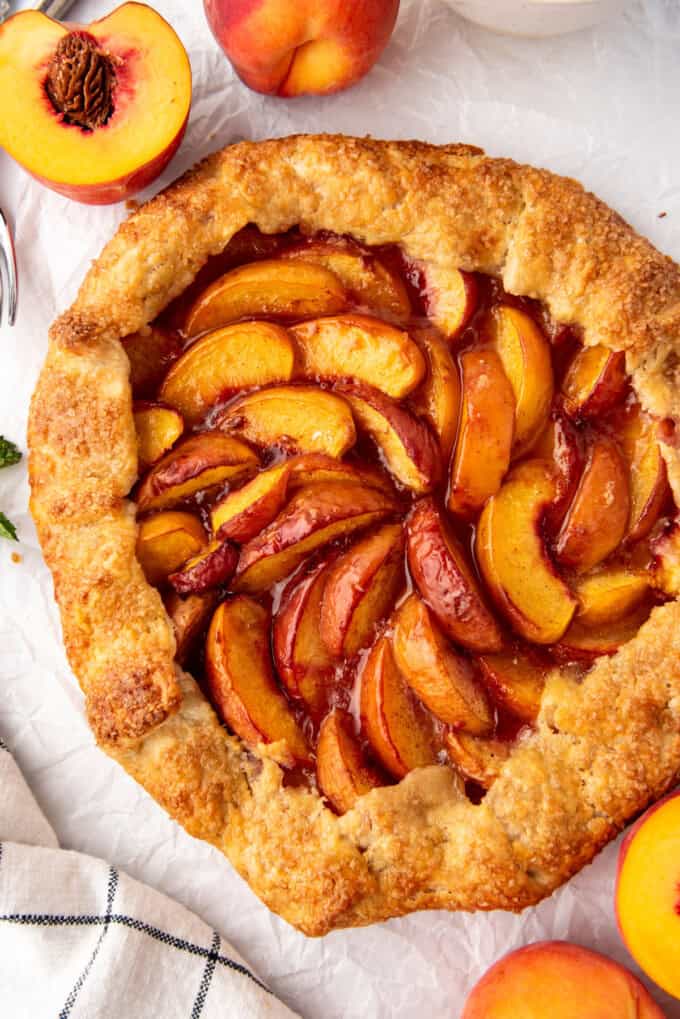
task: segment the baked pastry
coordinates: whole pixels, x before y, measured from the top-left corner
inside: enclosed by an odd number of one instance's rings
[[[300,137],[227,147],[128,218],[91,269],[73,306],[55,322],[29,421],[32,510],[54,582],[69,659],[85,693],[88,717],[97,740],[188,832],[219,847],[267,905],[310,936],[426,908],[519,910],[542,899],[584,865],[635,813],[668,788],[680,772],[680,643],[676,508],[680,479],[675,427],[679,416],[680,270],[577,183],[468,148],[330,137]]]

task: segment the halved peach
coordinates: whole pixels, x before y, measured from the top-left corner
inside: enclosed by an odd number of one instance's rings
[[[329,651],[336,656],[352,656],[371,641],[376,626],[392,608],[395,599],[404,583],[404,538],[401,524],[386,524],[376,532],[358,541],[340,556],[330,569],[325,588],[319,624],[321,637]]]
[[[379,490],[339,482],[313,485],[302,487],[271,524],[242,548],[234,589],[251,592],[264,590],[291,573],[308,554],[331,541],[378,522],[394,511],[395,503]]]
[[[500,650],[503,642],[501,630],[487,605],[463,547],[454,535],[448,523],[431,498],[424,498],[415,505],[407,520],[407,544],[409,568],[416,587],[432,610],[448,636],[475,652]]]
[[[286,498],[290,469],[290,462],[284,462],[260,473],[240,488],[231,491],[211,510],[211,524],[213,532],[219,539],[229,539],[242,543],[248,541],[270,524],[283,506]]]
[[[626,834],[619,851],[615,896],[616,914],[619,930],[628,949],[638,964],[652,980],[675,998],[680,998],[680,971],[678,967],[678,945],[680,941],[680,794],[675,792],[662,799],[648,810]]]
[[[457,435],[461,396],[461,388],[458,370],[447,344],[433,329],[411,329],[412,335],[426,355],[429,370],[419,389],[412,396],[411,401],[417,412],[423,415],[429,422],[439,439],[443,461],[447,463]]]
[[[530,447],[547,423],[553,396],[554,387],[550,345],[537,323],[524,311],[508,305],[500,305],[493,311],[488,323],[489,337],[501,360],[505,373],[511,384],[516,403],[514,444],[513,455],[520,455]]]
[[[599,434],[592,441],[580,483],[565,517],[556,542],[556,553],[559,563],[580,573],[590,570],[616,549],[624,537],[629,516],[630,488],[626,465],[615,442],[604,434]]]
[[[541,526],[546,510],[555,499],[556,487],[553,467],[545,461],[536,459],[521,463],[511,474],[498,493],[487,502],[478,522],[475,545],[478,565],[496,603],[516,631],[527,639],[539,644],[551,644],[563,635],[576,609],[576,599],[554,569],[541,532]]]
[[[251,746],[285,741],[287,751],[296,763],[309,763],[311,754],[306,740],[294,717],[290,706],[277,686],[272,667],[269,644],[269,613],[264,607],[246,596],[241,595],[222,602],[213,615],[206,642],[206,675],[212,699],[221,717],[238,736]]]
[[[585,625],[579,620],[574,621],[553,649],[559,660],[576,660],[583,659],[587,661],[602,655],[613,655],[622,646],[634,638],[643,624],[648,618],[653,604],[647,599],[631,612],[610,622],[606,622],[596,625]]]
[[[181,442],[149,470],[142,481],[135,497],[140,512],[165,508],[176,504],[196,493],[240,478],[252,472],[258,466],[258,457],[245,443],[218,431],[195,434]]]
[[[320,613],[325,586],[329,574],[330,560],[319,563],[300,577],[296,574],[284,591],[279,608],[275,614],[272,631],[272,644],[275,663],[278,674],[290,696],[303,701],[314,715],[320,715],[327,704],[336,663],[321,638],[320,629]]]
[[[576,615],[576,621],[584,626],[597,626],[614,621],[629,613],[641,603],[649,591],[649,581],[644,575],[624,566],[614,566],[606,568],[588,576],[580,577],[574,587],[574,592],[581,603]]]
[[[178,333],[156,326],[147,326],[139,331],[124,337],[121,341],[130,364],[130,382],[135,399],[153,398],[170,366],[182,353],[182,343]]]
[[[223,430],[237,432],[258,446],[268,447],[275,446],[300,452],[319,452],[336,457],[342,457],[356,440],[356,432],[351,411],[346,401],[315,386],[298,386],[272,387],[244,395],[228,406],[215,423]]]
[[[474,734],[485,734],[493,728],[493,712],[483,689],[475,680],[473,668],[470,661],[454,650],[436,624],[428,608],[418,595],[411,594],[393,616],[393,646],[395,662],[411,689],[436,717],[448,724]]]
[[[207,538],[203,527],[198,517],[190,513],[174,511],[165,511],[143,520],[139,524],[136,548],[136,554],[148,581],[157,585],[165,582],[170,574],[174,572],[190,558],[197,555],[205,546]]]
[[[320,453],[311,453],[297,456],[287,461],[290,469],[289,484],[290,491],[295,491],[299,488],[309,484],[330,481],[344,481],[361,484],[380,489],[394,496],[396,494],[389,478],[377,468],[363,464],[346,462]]]
[[[190,346],[171,368],[160,389],[160,399],[178,409],[191,424],[197,423],[219,401],[239,390],[287,381],[292,377],[295,357],[293,344],[286,330],[272,323],[261,321],[249,321],[230,326],[210,333]]]
[[[640,981],[624,967],[598,953],[560,940],[534,943],[514,951],[494,964],[474,987],[465,1004],[460,1019],[587,1019],[664,1019],[664,1015]]]
[[[528,723],[534,722],[540,710],[547,672],[546,666],[538,657],[527,650],[517,648],[513,650],[489,655],[481,655],[477,660],[482,670],[483,677],[495,700],[514,715]]]
[[[182,417],[175,409],[156,403],[140,403],[134,405],[133,414],[137,439],[138,460],[140,467],[145,468],[154,463],[171,448],[184,431],[184,422]]]
[[[449,340],[453,339],[464,329],[476,308],[478,299],[478,289],[475,277],[469,273],[451,268],[429,264],[423,268],[425,288],[425,298],[428,317]]]
[[[623,352],[615,352],[606,347],[599,345],[581,348],[574,358],[563,381],[564,405],[568,414],[578,420],[598,418],[611,410],[623,397],[626,391],[625,356]]]
[[[552,462],[555,467],[556,496],[546,513],[546,530],[551,538],[558,532],[568,508],[574,497],[583,469],[584,459],[581,447],[581,439],[576,427],[562,411],[557,410],[531,449],[532,458],[540,458]]]
[[[411,314],[411,305],[406,288],[402,280],[376,257],[347,242],[316,240],[286,251],[282,257],[321,265],[333,272],[340,280],[347,291],[352,302],[364,306],[374,313],[398,321],[407,321]]]
[[[670,489],[665,461],[655,435],[653,421],[642,412],[638,404],[634,404],[623,414],[619,435],[630,472],[630,511],[626,536],[626,541],[632,543],[646,537],[660,517],[670,497]]]
[[[299,370],[303,376],[333,380],[351,378],[380,390],[389,396],[399,399],[407,395],[419,384],[425,373],[425,362],[419,348],[407,333],[379,319],[360,314],[345,314],[309,320],[294,326],[290,329],[299,357]]]
[[[182,597],[173,590],[168,590],[164,597],[165,608],[172,624],[176,643],[175,659],[181,665],[185,664],[187,658],[208,626],[214,608],[217,602],[218,594],[214,591],[209,591],[199,594],[191,594],[186,597]]]
[[[234,574],[238,561],[238,552],[235,546],[229,542],[213,541],[200,553],[186,561],[180,570],[170,574],[168,578],[174,589],[180,594],[199,593],[226,583]]]
[[[36,11],[22,11],[0,26],[0,146],[38,180],[67,197],[90,204],[106,204],[124,200],[147,186],[160,174],[175,153],[184,134],[191,102],[191,70],[187,53],[172,27],[153,8],[141,3],[125,3],[111,13],[87,26],[63,24]]]
[[[489,497],[498,491],[509,466],[515,426],[515,399],[512,387],[506,375],[499,355],[494,350],[470,350],[460,357],[462,373],[462,401],[457,443],[451,466],[447,506],[452,513],[471,518],[479,511]]]
[[[474,735],[461,731],[448,731],[445,736],[444,740],[448,756],[465,777],[474,781],[487,790],[498,777],[503,766],[510,754],[512,747],[508,742]]]
[[[399,779],[415,768],[423,767],[436,763],[432,724],[416,703],[413,695],[396,665],[389,639],[383,636],[374,645],[365,661],[361,674],[360,701],[360,713],[363,732],[377,758],[390,774]]]
[[[399,483],[419,494],[430,491],[441,477],[441,463],[439,445],[426,422],[412,414],[407,409],[374,388],[358,385],[354,386],[341,385],[336,388],[347,398],[359,429],[368,434],[376,444],[389,471]]]
[[[188,337],[223,327],[238,320],[251,317],[295,320],[310,316],[330,315],[343,310],[347,304],[347,295],[338,277],[332,272],[318,264],[277,259],[270,259],[247,264],[230,271],[218,279],[199,296],[187,314],[184,330]]]
[[[316,750],[317,760],[317,780],[321,791],[338,813],[343,814],[352,808],[360,796],[384,784],[376,769],[369,765],[353,732],[351,716],[339,709],[334,709],[324,720],[321,726]]]

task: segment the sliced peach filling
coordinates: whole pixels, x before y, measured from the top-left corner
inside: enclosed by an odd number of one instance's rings
[[[210,697],[223,722],[250,747],[270,745],[269,754],[316,786],[337,813],[353,809],[361,797],[417,768],[447,762],[479,797],[500,775],[520,731],[537,723],[547,675],[566,662],[582,673],[635,637],[654,605],[680,586],[680,543],[667,515],[673,503],[653,420],[634,401],[620,355],[597,347],[577,347],[562,375],[553,372],[552,330],[540,306],[506,295],[495,281],[421,267],[420,297],[400,255],[390,249],[371,251],[346,238],[287,235],[267,239],[250,226],[238,235],[201,281],[149,328],[124,341],[130,356],[142,477],[135,490],[139,516],[138,558],[150,581],[160,587],[176,636],[178,661],[205,668]]]

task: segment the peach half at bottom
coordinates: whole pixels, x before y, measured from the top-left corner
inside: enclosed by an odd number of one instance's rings
[[[644,987],[627,969],[598,953],[564,941],[547,941],[532,944],[512,952],[494,964],[474,987],[465,1004],[460,1019],[587,1019],[664,1019],[663,1013]]]
[[[622,938],[633,957],[649,977],[670,994],[680,999],[680,794],[676,791],[650,808],[627,833],[620,848],[615,895],[617,921]]]
[[[107,204],[123,200],[150,184],[163,170],[177,150],[183,136],[191,104],[191,70],[186,50],[170,25],[150,7],[130,1],[90,26],[66,26],[35,11],[20,12],[0,27],[0,146],[38,180],[67,197],[89,204]]]

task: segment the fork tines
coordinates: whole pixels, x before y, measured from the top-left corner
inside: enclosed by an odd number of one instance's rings
[[[3,314],[5,302],[7,306],[6,318],[9,326],[13,326],[16,318],[18,288],[15,249],[7,221],[1,209],[0,211],[0,326],[3,322]]]

